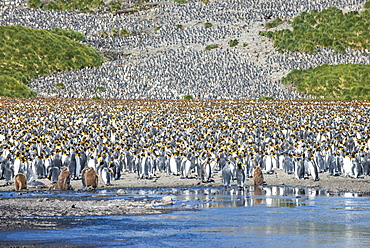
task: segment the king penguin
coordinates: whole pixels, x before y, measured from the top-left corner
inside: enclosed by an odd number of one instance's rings
[[[310,174],[314,180],[314,181],[318,181],[319,180],[318,173],[318,168],[315,163],[310,157],[307,161],[308,169]]]
[[[60,173],[60,169],[57,167],[49,167],[48,170],[47,178],[53,183],[51,184],[57,184],[58,182],[58,178]]]
[[[222,171],[222,176],[224,185],[226,188],[230,188],[231,187],[232,173],[229,163],[226,163],[223,168]]]
[[[207,182],[211,181],[211,170],[210,163],[208,159],[206,159],[201,166],[201,178],[202,182]]]
[[[236,175],[237,184],[238,188],[244,188],[244,186],[246,178],[245,173],[245,169],[244,165],[240,162],[237,162]]]
[[[111,185],[111,181],[114,174],[113,170],[109,168],[105,167],[104,167],[101,172],[101,176],[106,186],[110,186]]]

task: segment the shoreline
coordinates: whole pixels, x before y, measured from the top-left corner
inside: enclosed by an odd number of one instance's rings
[[[319,173],[319,181],[314,181],[311,177],[299,180],[294,177],[294,174],[288,174],[280,170],[275,170],[273,174],[264,174],[265,186],[305,187],[321,188],[334,192],[370,193],[370,177],[359,178],[355,178],[339,176],[329,176],[327,172],[323,173]],[[173,187],[177,188],[186,187],[219,187],[224,186],[222,181],[221,170],[213,174],[213,182],[202,183],[200,179],[196,179],[193,174],[191,178],[181,179],[180,176],[168,175],[162,172],[157,173],[157,176],[150,179],[138,179],[136,173],[122,173],[120,180],[113,180],[111,186],[106,186],[100,176],[96,190],[107,189],[141,188],[169,188]],[[51,182],[47,179],[40,179],[36,181],[44,183],[45,187],[30,187],[26,190],[15,191],[14,184],[4,186],[5,180],[0,180],[0,194],[3,192],[16,192],[22,194],[22,192],[35,191],[46,191],[50,190],[59,191],[55,189],[51,189]],[[71,180],[72,191],[86,190],[82,186],[81,180]],[[247,178],[245,185],[250,186],[254,184],[252,178]],[[234,189],[236,186],[236,181],[233,181],[231,185]]]

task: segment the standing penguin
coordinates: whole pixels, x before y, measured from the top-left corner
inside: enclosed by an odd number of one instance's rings
[[[190,170],[192,165],[190,160],[185,157],[184,158],[181,165],[181,177],[182,179],[187,178],[188,178],[189,174],[190,174]]]
[[[106,168],[103,168],[101,172],[101,176],[106,186],[107,186],[111,185],[111,181],[113,177],[114,173],[112,169],[110,168],[104,167]]]
[[[14,177],[14,171],[13,167],[11,163],[11,159],[9,158],[3,162],[6,163],[2,166],[4,166],[4,176],[6,181],[6,185],[10,185],[11,184]]]
[[[318,173],[318,168],[315,163],[312,159],[313,158],[309,158],[307,161],[308,169],[310,174],[314,180],[314,181],[318,181],[319,180]]]
[[[40,179],[45,178],[46,174],[46,170],[43,158],[41,157],[43,156],[38,155],[34,162],[34,165],[36,169],[36,174],[39,180]]]
[[[94,168],[90,167],[86,167],[82,170],[81,175],[82,173],[82,184],[84,188],[91,186],[91,187],[95,189],[98,185],[98,176]]]
[[[206,162],[205,160],[201,166],[201,178],[202,182],[207,182],[211,181],[211,169],[209,160],[207,158]]]
[[[144,174],[147,161],[147,157],[143,156],[145,155],[143,154],[139,156],[143,158],[141,158],[141,159],[137,164],[137,169],[138,177],[139,179],[143,179],[144,178]]]
[[[58,178],[60,173],[60,169],[57,167],[49,167],[48,169],[48,173],[46,177],[51,181],[53,185],[56,185],[58,182]]]
[[[343,172],[344,176],[353,176],[353,169],[352,171],[353,164],[350,156],[346,155],[343,159]]]
[[[171,155],[169,160],[171,161],[169,163],[170,173],[174,175],[178,175],[177,166],[177,164],[176,159],[174,155]]]
[[[295,166],[296,166],[295,171],[295,177],[298,179],[304,179],[304,165],[305,161],[302,158],[298,157]]]
[[[144,159],[145,159],[144,169],[144,173],[143,173],[145,178],[147,179],[151,179],[153,175],[153,161],[151,157],[149,156],[151,155],[146,155]]]
[[[27,184],[25,175],[21,173],[19,173],[15,176],[14,180],[15,190],[27,189]]]
[[[236,177],[238,188],[244,188],[244,184],[246,179],[245,173],[245,169],[244,165],[240,162],[237,162],[236,175]]]
[[[231,187],[232,173],[229,163],[226,163],[223,168],[222,171],[222,175],[224,186],[227,188]]]
[[[70,172],[69,172],[67,167],[63,165],[62,170],[58,178],[58,184],[57,182],[58,189],[67,190],[70,188]]]
[[[121,176],[121,173],[122,167],[117,159],[115,159],[109,163],[109,168],[112,169],[114,177],[112,178],[115,180],[119,180]]]
[[[69,156],[71,157],[67,160],[65,160],[69,162],[68,163],[66,166],[68,166],[68,168],[71,174],[71,178],[74,179],[79,179],[77,178],[76,161],[76,155],[77,154],[73,153]]]
[[[13,168],[14,166],[14,174],[17,175],[19,173],[21,173],[21,159],[18,157],[16,157],[14,161]]]
[[[81,175],[82,168],[81,165],[81,159],[78,152],[77,154],[76,152],[75,156],[76,166],[76,170],[75,179],[80,179]]]
[[[283,164],[283,168],[286,173],[291,174],[294,172],[294,160],[291,154],[286,154],[284,157]]]

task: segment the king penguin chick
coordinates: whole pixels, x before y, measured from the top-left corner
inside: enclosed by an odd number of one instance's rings
[[[15,176],[14,180],[15,190],[27,189],[27,184],[25,175],[21,173],[19,173]]]
[[[254,185],[262,185],[264,180],[262,171],[258,165],[254,170],[253,175],[253,181]]]
[[[70,188],[70,172],[69,172],[67,167],[63,165],[62,170],[58,178],[58,184],[57,182],[58,189],[67,190]]]
[[[82,171],[81,173],[82,177],[82,184],[84,188],[91,186],[91,187],[95,189],[97,187],[98,183],[98,176],[94,168],[90,167],[85,167]]]

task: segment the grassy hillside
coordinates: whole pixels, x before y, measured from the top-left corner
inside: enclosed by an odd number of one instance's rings
[[[345,13],[335,7],[330,7],[320,12],[313,9],[310,13],[304,12],[294,18],[291,23],[293,30],[285,29],[273,32],[271,31],[263,31],[259,34],[266,36],[274,41],[274,46],[278,48],[282,53],[285,50],[293,52],[297,51],[311,53],[317,52],[317,47],[330,47],[339,53],[344,53],[347,46],[356,49],[370,49],[370,0],[364,4],[365,11],[361,12],[353,11]],[[370,65],[348,64],[341,64],[339,65],[324,65],[304,70],[293,69],[286,77],[282,78],[282,82],[286,84],[294,84],[298,92],[328,99],[348,100],[353,99],[364,100],[362,99],[370,100]],[[279,18],[271,22],[266,24],[266,28],[272,28],[284,23]]]
[[[50,2],[44,4],[43,1],[39,0],[29,0],[28,5],[32,8],[41,8],[45,10],[67,11],[78,10],[86,12],[90,11],[89,7],[99,7],[104,6],[104,1],[100,0],[64,0],[48,1]]]
[[[319,97],[323,96],[328,99],[349,100],[353,99],[362,100],[370,100],[370,66],[366,65],[352,64],[341,64],[337,65],[324,65],[304,70],[293,69],[286,77],[282,79],[282,82],[286,84],[294,84],[299,92]]]
[[[102,58],[89,46],[77,42],[84,39],[83,35],[71,30],[67,30],[55,29],[51,31],[34,29],[20,26],[0,26],[0,95],[7,96],[25,97],[34,96],[35,93],[22,88],[22,84],[28,84],[32,78],[49,74],[55,72],[67,71],[90,66],[100,66],[103,62]],[[22,91],[24,94],[19,95]],[[11,92],[15,93],[12,96]]]
[[[285,29],[273,32],[271,31],[261,31],[260,34],[272,39],[275,47],[289,51],[298,51],[312,53],[317,52],[317,46],[322,47],[332,47],[337,53],[345,53],[345,47],[349,47],[357,49],[370,49],[370,12],[368,9],[362,12],[352,11],[344,14],[341,10],[335,7],[330,7],[320,12],[314,9],[309,13],[303,12],[291,22],[293,30]],[[281,20],[278,19],[266,25],[267,28],[274,27],[281,24]],[[369,2],[366,2],[365,8],[370,6]]]

